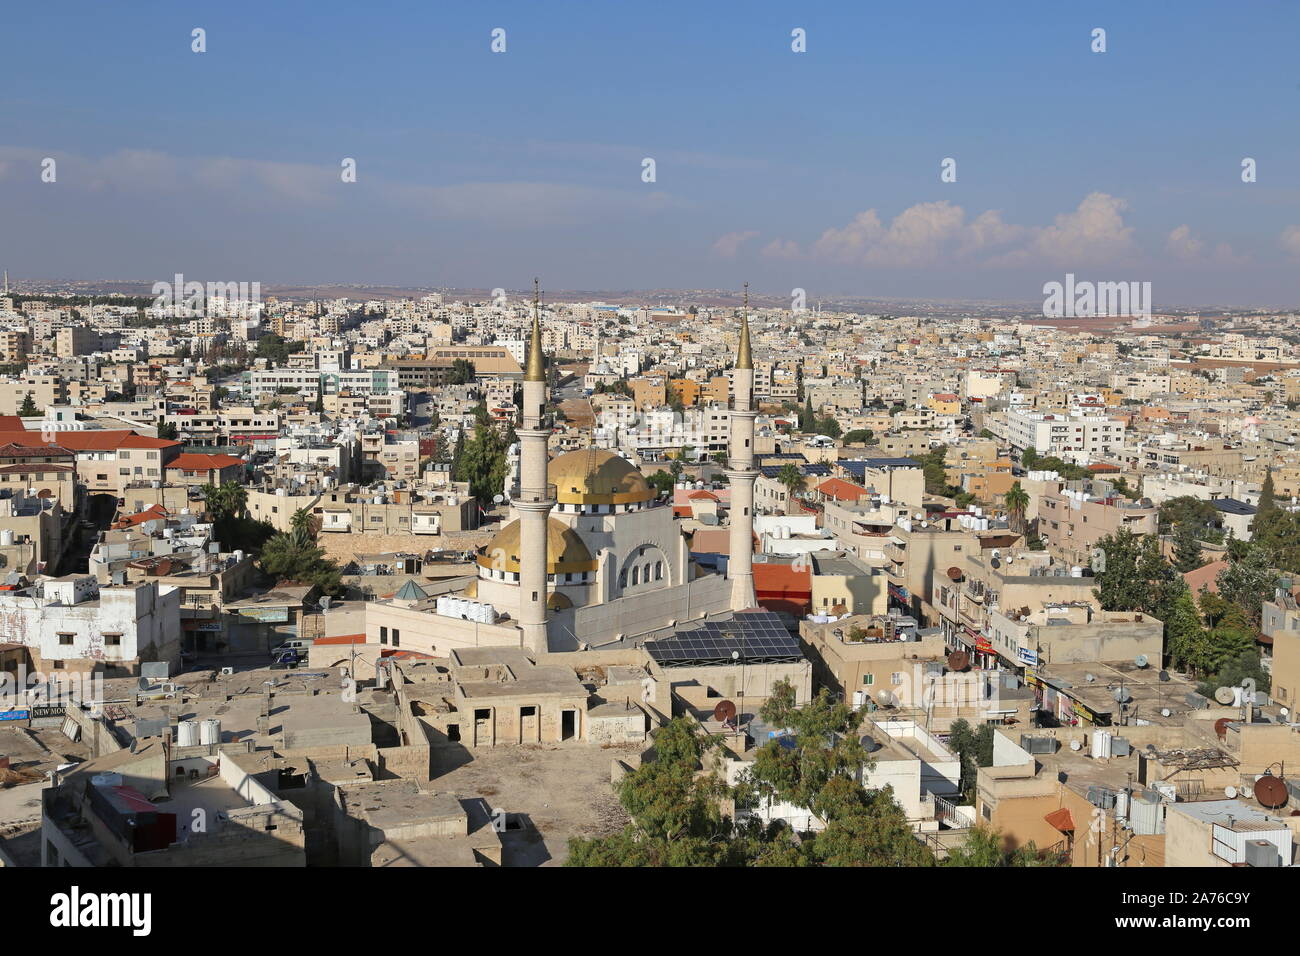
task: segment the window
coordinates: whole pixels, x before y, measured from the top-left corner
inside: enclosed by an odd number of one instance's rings
[[[118,633],[111,634],[107,633],[103,635],[106,646],[117,647],[121,646],[122,642],[122,635]]]
[[[387,627],[380,627],[380,644],[388,644],[388,631]]]
[[[874,674],[864,674],[862,680],[863,686],[870,686],[874,684]]]
[[[69,646],[73,645],[75,637],[75,633],[67,633],[61,632],[57,634],[59,646]]]

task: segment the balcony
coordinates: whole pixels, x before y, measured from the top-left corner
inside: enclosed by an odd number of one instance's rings
[[[548,501],[555,501],[557,496],[557,486],[553,484],[547,484],[541,487],[525,488],[519,488],[513,495],[515,501],[526,503],[540,503]]]

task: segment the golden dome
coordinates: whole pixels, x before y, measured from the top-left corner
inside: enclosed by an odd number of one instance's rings
[[[612,451],[586,448],[560,455],[550,461],[548,468],[548,482],[556,486],[557,502],[564,504],[608,504],[617,505],[650,501],[656,497],[656,493],[636,467]]]
[[[596,564],[582,540],[569,526],[555,518],[548,518],[547,531],[547,574],[579,573],[596,570]],[[478,566],[490,570],[502,570],[518,574],[520,570],[520,546],[521,530],[520,521],[516,519],[502,527],[476,559]]]
[[[551,610],[565,610],[573,607],[572,601],[560,591],[552,591],[548,597],[546,604],[547,608]]]

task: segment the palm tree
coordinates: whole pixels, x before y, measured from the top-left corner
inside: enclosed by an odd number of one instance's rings
[[[224,517],[242,517],[245,511],[247,499],[247,490],[237,482],[229,481],[219,486],[208,484],[203,485],[200,490],[205,500],[207,510],[218,520]]]
[[[315,542],[315,530],[311,513],[307,508],[302,508],[295,511],[290,520],[291,533],[298,544],[306,546]]]
[[[785,487],[788,493],[787,506],[787,513],[792,513],[795,496],[806,488],[806,479],[797,465],[788,462],[782,465],[777,475],[777,481]]]
[[[1017,480],[1003,498],[1011,520],[1012,530],[1023,534],[1025,527],[1025,516],[1030,499],[1028,494]]]

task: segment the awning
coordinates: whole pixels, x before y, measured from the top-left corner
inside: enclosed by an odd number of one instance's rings
[[[1064,833],[1072,833],[1076,830],[1071,811],[1067,808],[1063,807],[1044,816],[1046,822],[1059,832]]]

